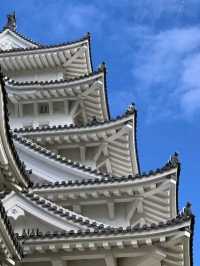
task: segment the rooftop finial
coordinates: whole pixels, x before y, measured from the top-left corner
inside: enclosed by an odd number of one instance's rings
[[[101,71],[105,71],[106,70],[106,66],[105,62],[102,62],[99,66],[99,68],[97,68]]]
[[[191,204],[192,203],[187,202],[186,207],[184,209],[184,216],[187,217],[192,215]]]
[[[176,152],[170,157],[170,161],[171,165],[176,167],[179,163],[179,156],[178,152]]]
[[[14,31],[16,30],[16,16],[15,12],[12,13],[7,15],[7,22],[4,28],[6,28],[10,29]]]
[[[126,114],[133,114],[135,112],[136,108],[135,107],[135,103],[134,102],[130,104],[127,109]]]

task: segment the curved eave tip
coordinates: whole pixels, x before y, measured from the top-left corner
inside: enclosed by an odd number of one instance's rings
[[[169,162],[172,166],[176,167],[180,167],[180,161],[179,154],[176,150],[176,152],[174,152],[174,154],[170,156]]]
[[[90,39],[91,35],[90,31],[89,33],[88,31],[85,35],[85,38]]]
[[[137,111],[136,107],[134,102],[132,102],[128,107],[125,113],[128,115],[135,114]]]
[[[106,67],[106,63],[104,61],[99,65],[98,70],[98,71],[102,71],[103,72],[107,70]]]

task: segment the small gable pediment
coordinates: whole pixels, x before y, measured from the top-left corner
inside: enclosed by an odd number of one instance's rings
[[[10,219],[16,233],[22,234],[24,230],[28,231],[29,230],[39,230],[44,233],[50,231],[68,231],[72,230],[76,231],[80,229],[85,229],[86,227],[78,223],[75,223],[72,219],[68,219],[65,214],[71,212],[68,210],[63,208],[63,215],[56,214],[55,209],[57,207],[58,211],[59,206],[54,206],[54,204],[49,201],[42,198],[41,199],[45,201],[45,204],[49,206],[48,208],[36,203],[36,202],[23,195],[16,192],[17,193],[13,192],[3,200],[3,204],[8,216]],[[62,207],[59,208],[62,209]]]
[[[14,32],[9,29],[5,29],[4,31],[0,33],[0,49],[3,50],[8,50],[20,48],[26,48],[37,47],[37,45],[32,42],[27,40],[21,36]]]

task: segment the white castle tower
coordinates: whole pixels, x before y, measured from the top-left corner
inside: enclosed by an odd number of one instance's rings
[[[191,212],[189,202],[181,212],[178,209],[178,189],[180,165],[176,152],[163,167],[144,173],[140,171],[137,149],[136,132],[137,112],[134,104],[130,105],[123,115],[114,119],[110,117],[107,95],[106,78],[106,67],[104,63],[97,70],[93,70],[90,47],[90,35],[88,34],[79,40],[55,45],[43,45],[29,39],[17,31],[15,14],[8,15],[6,25],[0,33],[0,63],[2,72],[0,78],[0,197],[0,265],[39,266],[132,266],[192,266],[192,244],[194,217]]]

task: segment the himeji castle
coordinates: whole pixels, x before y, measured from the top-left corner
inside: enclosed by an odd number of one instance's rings
[[[37,266],[175,266],[192,266],[192,248],[194,217],[189,203],[179,211],[178,204],[178,188],[180,172],[180,164],[177,152],[159,168],[146,172],[141,172],[138,158],[136,128],[137,124],[137,111],[134,104],[130,105],[120,117],[111,118],[108,104],[106,80],[106,67],[103,62],[98,69],[93,70],[89,33],[78,40],[54,45],[44,45],[31,40],[16,30],[16,18],[14,13],[7,16],[7,20],[0,34],[0,63],[1,67],[0,82],[0,251],[0,265]]]

